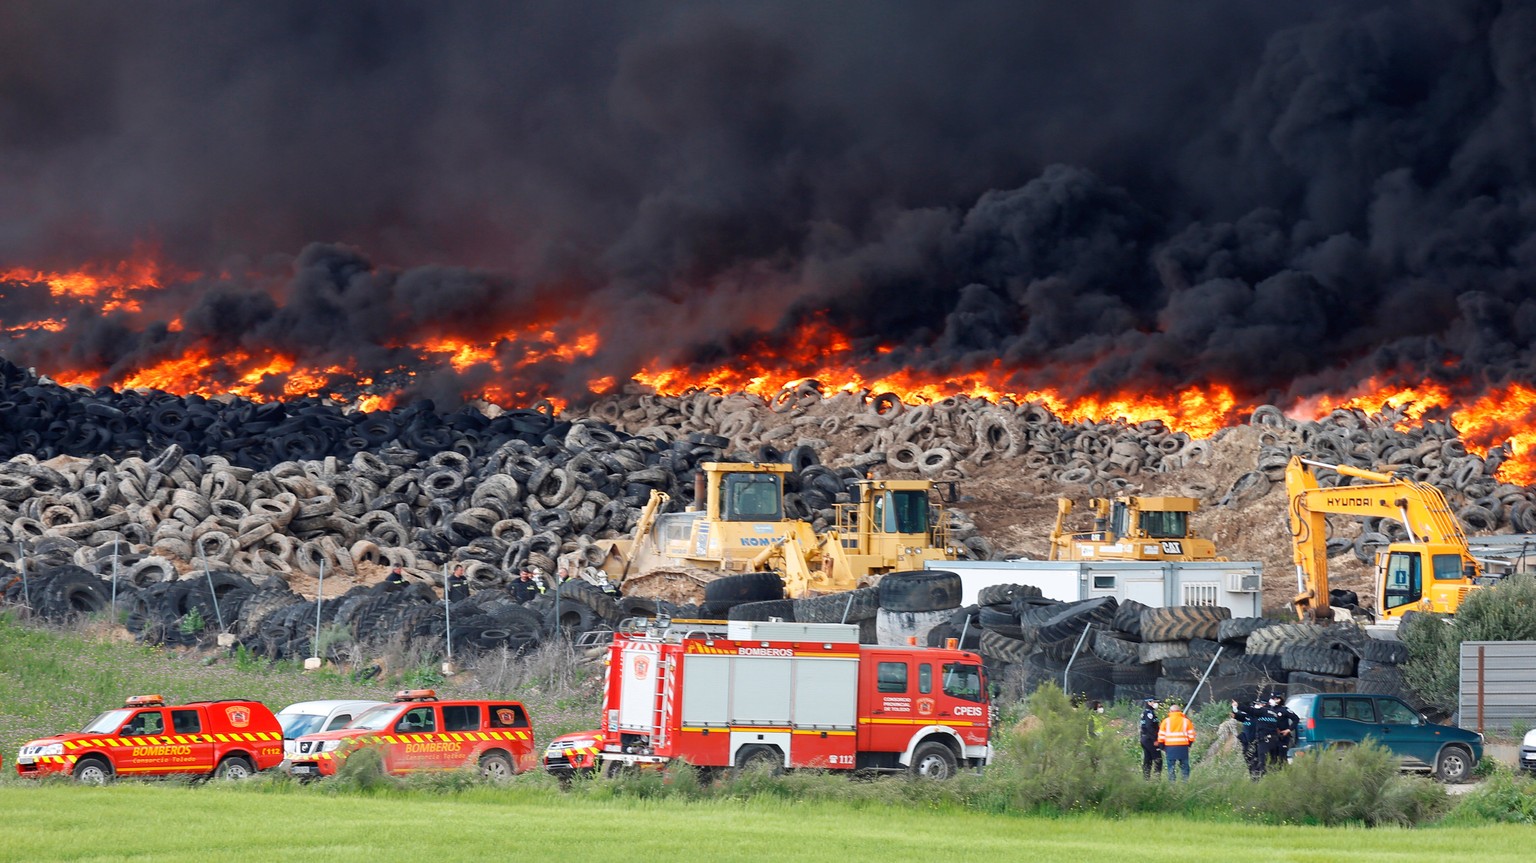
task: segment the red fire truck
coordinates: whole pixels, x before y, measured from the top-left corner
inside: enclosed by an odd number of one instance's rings
[[[682,760],[704,768],[768,766],[774,770],[798,768],[911,772],[925,777],[950,778],[962,767],[978,768],[991,762],[989,703],[980,655],[952,648],[885,647],[859,644],[857,626],[754,621],[698,622],[661,620],[648,623],[645,629],[617,634],[609,651],[600,757],[606,773]]]

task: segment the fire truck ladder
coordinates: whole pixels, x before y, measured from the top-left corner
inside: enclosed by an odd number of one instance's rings
[[[653,751],[660,751],[669,744],[668,736],[673,709],[672,699],[669,694],[669,675],[672,660],[658,656],[656,678],[655,703],[653,713],[654,718],[653,723],[654,731],[651,744]]]

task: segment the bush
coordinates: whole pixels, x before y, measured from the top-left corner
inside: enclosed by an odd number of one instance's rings
[[[1463,796],[1445,820],[1452,824],[1480,824],[1492,822],[1536,824],[1536,780],[1500,771],[1469,793]]]
[[[1438,817],[1450,804],[1444,790],[1426,778],[1402,775],[1396,757],[1384,747],[1368,742],[1358,746],[1332,748],[1298,757],[1287,768],[1267,773],[1261,781],[1252,784],[1245,803],[1248,817],[1275,823],[1333,825],[1356,823],[1372,826],[1387,825],[1412,826]]]
[[[1456,710],[1459,691],[1459,648],[1463,641],[1497,641],[1536,640],[1536,574],[1520,573],[1505,578],[1493,587],[1472,591],[1461,605],[1455,618],[1450,621],[1436,614],[1421,624],[1403,628],[1401,636],[1411,657],[1403,668],[1408,685],[1430,706],[1448,715]]]
[[[1002,744],[1008,756],[989,772],[989,779],[1004,784],[1015,809],[1065,812],[1092,810],[1114,814],[1137,811],[1149,795],[1150,784],[1141,777],[1139,747],[1130,755],[1135,741],[1106,728],[1095,734],[1092,723],[1101,717],[1073,706],[1061,689],[1049,684],[1038,688],[1028,701],[1030,715]]]

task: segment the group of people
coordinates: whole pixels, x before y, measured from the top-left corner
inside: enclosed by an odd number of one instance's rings
[[[519,575],[508,587],[514,601],[520,604],[525,604],[546,593],[549,577],[538,565],[526,562],[520,568]],[[469,586],[464,564],[457,564],[448,578],[445,594],[448,602],[456,602],[469,597]],[[404,589],[409,582],[401,565],[394,565],[385,581],[385,590],[393,592]],[[570,566],[562,565],[557,573],[556,584],[562,584],[577,577]],[[601,571],[593,570],[597,575],[586,578],[608,592],[614,592]]]
[[[1242,708],[1237,701],[1231,701],[1232,717],[1244,725],[1238,736],[1250,774],[1255,779],[1262,777],[1269,768],[1281,768],[1286,764],[1288,751],[1293,743],[1299,717],[1285,706],[1283,697],[1273,693],[1269,698],[1256,700],[1247,708]],[[1186,780],[1190,773],[1189,751],[1196,738],[1195,726],[1178,703],[1169,703],[1166,716],[1158,717],[1160,706],[1156,699],[1146,699],[1139,721],[1140,742],[1143,752],[1143,774],[1148,779],[1163,772],[1165,761],[1170,782],[1178,780],[1180,773]]]
[[[1251,777],[1255,779],[1262,777],[1269,768],[1281,769],[1287,762],[1289,749],[1294,744],[1299,717],[1285,705],[1283,697],[1273,693],[1267,700],[1255,699],[1248,708],[1242,708],[1236,700],[1231,701],[1233,718],[1243,723],[1243,730],[1238,736]]]

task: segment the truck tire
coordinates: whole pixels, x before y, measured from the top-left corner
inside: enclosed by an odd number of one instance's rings
[[[977,616],[977,622],[982,628],[992,630],[1012,637],[1023,638],[1017,618],[1013,613],[1011,604],[1004,606],[980,606]]]
[[[1186,707],[1190,706],[1189,701],[1197,684],[1193,681],[1180,680],[1164,677],[1159,677],[1154,684],[1154,692],[1157,699],[1161,701],[1175,701]]]
[[[752,621],[767,621],[774,617],[786,622],[795,622],[793,601],[787,600],[768,600],[759,602],[741,603],[730,608],[726,614],[727,620]]]
[[[878,607],[878,588],[868,587],[854,590],[794,600],[795,618],[798,622],[817,623],[854,623],[875,618]]]
[[[783,579],[775,572],[750,572],[722,576],[706,584],[704,590],[704,597],[707,602],[741,603],[785,599]]]
[[[221,780],[237,781],[252,778],[255,774],[255,769],[251,763],[246,757],[239,755],[229,755],[220,762],[214,772],[214,778]]]
[[[1400,665],[1408,660],[1409,654],[1407,646],[1401,642],[1378,639],[1372,639],[1363,643],[1353,646],[1354,652],[1363,661],[1392,665]]]
[[[1153,642],[1165,642],[1200,638],[1213,640],[1217,638],[1220,622],[1231,618],[1231,611],[1223,607],[1213,606],[1174,606],[1145,609],[1140,618],[1142,640]]]
[[[958,762],[952,750],[945,744],[935,741],[927,741],[918,745],[912,756],[909,769],[912,776],[919,778],[937,780],[947,780],[953,778],[958,772]]]
[[[494,784],[500,784],[510,781],[515,772],[511,759],[504,753],[500,751],[492,751],[484,754],[479,758],[478,769],[482,778]]]
[[[1436,759],[1434,776],[1436,780],[1448,784],[1460,784],[1466,782],[1471,776],[1476,764],[1470,751],[1458,745],[1447,745],[1441,751]]]
[[[99,756],[89,756],[79,760],[74,767],[72,774],[75,781],[81,784],[92,785],[102,785],[110,783],[115,778],[115,772],[110,764],[106,759]]]
[[[1144,604],[1133,600],[1123,600],[1119,604],[1111,624],[1114,629],[1132,636],[1138,640],[1142,639],[1140,619],[1141,613],[1149,607]]]
[[[1287,671],[1329,675],[1340,677],[1354,677],[1356,659],[1351,653],[1324,647],[1314,647],[1302,645],[1291,645],[1282,652],[1282,665]]]
[[[1139,661],[1145,664],[1176,658],[1189,656],[1190,652],[1188,642],[1180,641],[1171,641],[1169,642],[1151,642],[1143,643],[1138,646]]]
[[[1218,625],[1216,639],[1224,644],[1236,645],[1245,643],[1249,636],[1258,630],[1279,624],[1281,622],[1261,617],[1245,617],[1222,620]]]
[[[1040,588],[1028,585],[1016,584],[987,585],[979,590],[976,601],[981,605],[992,605],[1011,604],[1016,597],[1039,597],[1043,595]]]
[[[1354,691],[1356,681],[1351,678],[1323,675],[1297,671],[1289,673],[1286,680],[1288,693],[1292,695],[1318,693],[1349,693]]]
[[[1100,631],[1095,637],[1093,643],[1093,653],[1103,660],[1116,665],[1135,664],[1140,662],[1138,644]]]
[[[762,745],[748,745],[738,750],[733,773],[738,776],[749,771],[765,770],[774,776],[782,775],[784,771],[783,756],[776,748]]]
[[[1211,662],[1209,657],[1188,656],[1165,659],[1161,664],[1163,676],[1172,679],[1191,681],[1198,681],[1210,666]]]
[[[1250,634],[1246,642],[1246,654],[1282,654],[1286,647],[1297,644],[1309,644],[1314,643],[1323,637],[1326,627],[1311,623],[1288,623],[1265,627]]]
[[[1009,637],[989,630],[985,630],[980,633],[979,650],[983,657],[993,661],[1014,664],[1021,664],[1027,661],[1034,647],[1031,642]]]
[[[877,585],[879,593],[879,605],[881,609],[896,612],[924,612],[955,609],[961,606],[962,585],[960,577],[953,572],[941,571],[911,571],[885,574]]]
[[[929,632],[935,627],[948,621],[950,610],[945,609],[917,612],[893,611],[881,607],[876,618],[877,643],[886,646],[904,646],[910,643],[926,644]],[[908,641],[915,638],[915,642]]]
[[[1055,641],[1078,635],[1090,624],[1097,624],[1102,628],[1107,628],[1112,619],[1118,603],[1111,597],[1098,597],[1064,605],[1054,614],[1040,622],[1037,635],[1041,641]]]

